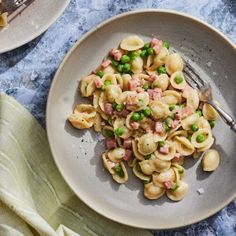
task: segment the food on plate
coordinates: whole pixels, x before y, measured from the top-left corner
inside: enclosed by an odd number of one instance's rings
[[[89,75],[82,78],[80,82],[80,91],[82,96],[89,98],[92,104],[78,104],[68,119],[75,128],[82,129],[94,127],[95,131],[100,132],[105,136],[107,150],[101,155],[104,166],[116,182],[120,184],[127,182],[128,178],[127,168],[132,168],[134,175],[144,183],[144,196],[149,199],[157,199],[166,194],[168,198],[174,201],[182,200],[186,195],[189,189],[188,185],[183,179],[185,174],[184,159],[190,156],[196,157],[202,152],[207,151],[202,161],[204,171],[214,171],[219,164],[219,154],[215,151],[210,149],[214,142],[212,131],[217,114],[215,110],[207,104],[200,102],[198,91],[192,88],[187,84],[183,70],[184,64],[180,55],[169,50],[170,44],[156,38],[146,43],[139,37],[134,34],[123,39],[118,48],[113,48],[98,68]]]
[[[1,13],[1,10],[0,13],[0,27],[6,27],[8,23],[7,19],[8,13],[6,12]]]

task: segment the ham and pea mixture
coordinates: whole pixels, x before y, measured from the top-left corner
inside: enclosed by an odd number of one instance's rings
[[[144,188],[144,196],[149,199],[157,199],[166,193],[167,197],[174,201],[178,201],[184,198],[188,191],[188,185],[183,179],[186,171],[183,166],[185,158],[198,158],[202,152],[206,152],[202,160],[203,170],[212,171],[218,167],[220,159],[218,152],[210,148],[214,142],[212,133],[218,113],[209,105],[200,102],[198,92],[187,84],[183,72],[184,64],[179,54],[170,52],[170,47],[169,43],[156,38],[146,43],[139,37],[134,34],[123,39],[118,48],[113,48],[98,68],[89,75],[80,80],[80,91],[83,97],[88,97],[92,104],[78,104],[75,108],[73,114],[69,115],[69,120],[74,127],[80,129],[85,129],[93,127],[96,132],[102,132],[105,138],[107,150],[101,155],[104,166],[118,184],[122,184],[128,181],[128,175],[127,168],[132,168],[133,174],[143,182]]]

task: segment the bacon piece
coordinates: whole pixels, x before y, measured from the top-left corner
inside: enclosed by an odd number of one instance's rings
[[[106,59],[106,61],[105,59],[101,65],[104,69],[105,68],[108,67],[111,63],[112,62],[108,59]]]
[[[113,138],[106,138],[106,147],[109,149],[113,149],[117,147],[117,144],[115,139]]]
[[[126,116],[131,112],[129,110],[125,109],[121,110],[123,111],[114,111],[114,114],[118,116],[124,117],[128,117]]]
[[[164,184],[167,189],[171,189],[172,188],[174,184],[172,180],[167,180],[169,181],[164,182]]]
[[[134,129],[138,129],[140,125],[138,122],[130,122],[130,126]]]
[[[125,153],[124,160],[127,161],[129,161],[131,159],[132,155],[133,154],[131,150],[127,149],[126,148]]]
[[[155,122],[155,131],[158,133],[162,133],[164,130],[163,123],[159,121]]]
[[[103,83],[100,77],[97,76],[94,81],[95,85],[97,88],[101,88],[103,85]]]
[[[125,149],[131,149],[132,147],[132,139],[131,138],[127,138],[126,140],[125,138],[123,145]]]
[[[169,147],[166,145],[162,146],[164,147],[160,147],[159,151],[161,152],[159,153],[165,154],[169,154]]]
[[[106,103],[104,107],[105,111],[105,113],[111,115],[113,112],[112,104],[110,103]]]

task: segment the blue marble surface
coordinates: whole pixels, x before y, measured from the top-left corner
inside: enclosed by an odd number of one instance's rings
[[[72,0],[64,13],[56,23],[52,26],[41,36],[29,43],[15,50],[0,55],[0,91],[3,91],[17,99],[21,103],[34,115],[43,126],[45,126],[45,107],[49,88],[55,72],[66,53],[77,40],[86,32],[101,22],[110,17],[127,11],[143,8],[160,8],[171,9],[191,14],[209,23],[217,28],[236,44],[236,0],[155,0],[119,0],[115,1],[111,0]],[[165,236],[196,235],[202,236],[223,235],[236,235],[236,200],[217,214],[208,219],[193,225],[183,228],[172,230],[156,231],[155,235]]]

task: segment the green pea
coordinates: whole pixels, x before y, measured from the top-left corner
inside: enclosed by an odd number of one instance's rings
[[[126,63],[130,61],[130,57],[127,55],[123,55],[121,58],[121,63],[125,64]]]
[[[112,107],[115,111],[117,104],[116,102],[115,102],[112,103]]]
[[[191,130],[194,132],[198,131],[199,129],[198,125],[196,124],[192,124],[191,126]]]
[[[150,48],[150,43],[145,43],[143,47],[143,49],[147,49]]]
[[[106,87],[112,84],[111,81],[108,80],[104,81],[105,88]]]
[[[122,73],[123,72],[123,68],[125,66],[121,64],[120,63],[117,67],[118,72]]]
[[[138,53],[134,51],[135,52],[131,52],[130,55],[130,59],[133,60],[139,56],[139,53]]]
[[[176,76],[174,79],[177,85],[178,84],[179,84],[183,82],[184,80],[182,76]]]
[[[167,72],[165,67],[163,66],[161,66],[157,68],[157,72],[160,74],[166,74]]]
[[[204,134],[200,134],[196,137],[196,141],[199,143],[200,143],[204,142],[206,138]]]
[[[120,136],[121,136],[124,132],[123,128],[119,127],[120,128],[116,128],[115,131],[115,135]]]
[[[114,167],[114,170],[116,173],[117,174],[121,177],[124,177],[124,173],[120,165],[118,165]]]
[[[111,60],[112,65],[116,67],[119,65],[119,62],[115,60]]]
[[[125,63],[123,66],[123,72],[127,73],[130,72],[131,66],[129,63]]]
[[[147,51],[146,50],[142,50],[140,54],[141,59],[142,58],[145,58],[147,55]]]
[[[143,112],[144,116],[149,117],[151,114],[151,109],[149,108],[147,108],[143,110]]]
[[[199,116],[200,118],[202,115],[202,111],[201,110],[197,110],[196,112]]]
[[[110,130],[105,130],[104,134],[105,134],[106,137],[113,137],[114,136],[114,132]]]
[[[169,106],[169,110],[172,111],[175,109],[175,105],[174,104],[170,104]]]
[[[140,113],[140,120],[143,120],[145,117],[143,113]]]
[[[169,43],[165,41],[163,44],[163,48],[164,47],[168,49],[170,48],[170,44]]]
[[[171,190],[175,192],[178,188],[179,187],[177,183],[176,183],[172,186]]]
[[[99,71],[95,74],[101,78],[104,76],[104,72],[100,70],[101,71]]]
[[[131,120],[135,121],[139,121],[140,119],[140,114],[135,112],[134,112],[131,117]]]
[[[215,127],[215,120],[210,120],[208,121],[212,129]]]
[[[124,105],[122,104],[117,104],[115,109],[118,111],[122,111],[124,109]]]
[[[144,156],[144,159],[147,160],[151,158],[151,154]]]
[[[146,92],[149,88],[149,85],[148,84],[144,84],[146,85],[143,85],[143,88]]]
[[[158,142],[159,146],[160,147],[164,147],[165,143],[165,141],[160,141]]]
[[[151,47],[147,49],[147,55],[152,55],[154,52],[153,47],[152,49]]]

